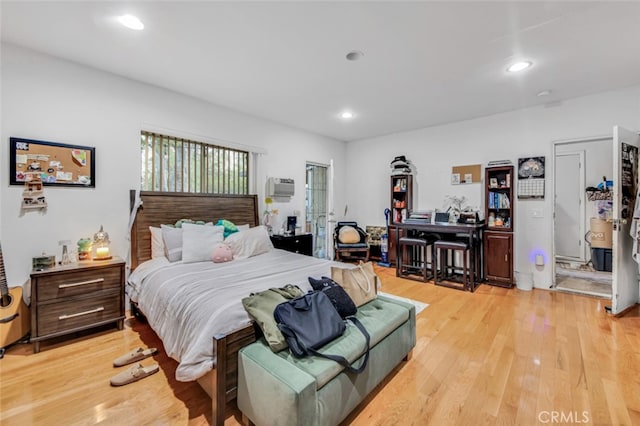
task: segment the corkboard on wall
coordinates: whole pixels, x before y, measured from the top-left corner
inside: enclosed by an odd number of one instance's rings
[[[452,169],[452,179],[451,177],[452,184],[481,183],[481,164],[475,164],[477,165],[453,166]]]
[[[10,184],[23,186],[29,175],[39,174],[44,185],[84,187],[95,187],[95,148],[91,147],[17,138],[11,137],[10,142]]]

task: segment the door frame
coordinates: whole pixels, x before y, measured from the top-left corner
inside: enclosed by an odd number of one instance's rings
[[[586,246],[582,241],[586,232],[585,230],[586,210],[586,199],[584,191],[581,190],[579,197],[580,201],[579,236],[581,243],[581,254],[579,258],[574,258],[566,256],[562,256],[558,255],[554,256],[554,260],[557,259],[569,261],[586,262],[587,255]],[[579,182],[582,189],[586,187],[586,179],[585,175],[586,171],[585,154],[585,150],[576,150],[574,151],[567,151],[559,153],[554,152],[554,165],[557,156],[572,156],[577,155],[580,161]],[[554,225],[554,244],[555,246],[556,223],[555,206],[556,208],[556,186],[558,182],[557,173],[557,168],[554,168],[554,195],[552,200],[554,205],[553,211],[554,211],[553,219]],[[558,145],[554,146],[554,150],[556,149]]]
[[[638,270],[638,265],[632,257],[634,241],[630,233],[633,224],[634,211],[628,210],[626,219],[622,217],[623,189],[621,182],[623,160],[621,152],[622,144],[626,143],[635,146],[636,150],[640,151],[640,134],[617,125],[613,129],[613,158],[614,168],[613,179],[619,183],[614,183],[613,232],[613,251],[612,304],[609,309],[611,313],[617,316],[622,315],[640,302],[640,284]],[[634,180],[635,185],[631,194],[632,199],[636,199],[637,195],[638,175],[638,158],[636,158]]]
[[[307,167],[309,166],[326,168],[325,177],[325,184],[326,188],[325,195],[325,204],[326,212],[324,221],[325,235],[325,259],[330,259],[333,257],[329,257],[329,245],[332,240],[329,235],[329,215],[330,201],[333,196],[330,189],[330,176],[332,165],[313,161],[305,161],[305,209],[304,216],[306,225],[307,207],[307,195],[308,191],[306,190],[307,180]],[[316,245],[317,245],[315,230],[309,230],[313,236],[312,255],[315,256]]]
[[[552,153],[551,160],[554,183],[551,187],[551,202],[552,216],[551,237],[552,251],[551,260],[552,283],[551,288],[555,290],[557,284],[556,279],[556,265],[555,224],[556,211],[555,210],[555,203],[556,193],[555,189],[556,171],[556,147],[559,145],[564,145],[582,143],[603,141],[604,140],[611,140],[611,146],[613,146],[613,134],[609,135],[605,135],[579,138],[565,139],[552,141]],[[586,164],[583,169],[583,173],[586,173]]]

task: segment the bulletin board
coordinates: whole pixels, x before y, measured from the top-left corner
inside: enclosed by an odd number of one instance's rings
[[[477,165],[455,166],[452,167],[451,184],[481,183],[481,164],[475,164]]]
[[[51,142],[10,137],[10,185],[23,185],[28,180],[30,175],[38,174],[44,185],[55,186],[90,187],[95,187],[95,148]]]

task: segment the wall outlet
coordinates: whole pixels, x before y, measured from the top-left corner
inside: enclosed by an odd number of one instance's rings
[[[531,217],[536,218],[542,218],[544,217],[542,209],[531,209]]]

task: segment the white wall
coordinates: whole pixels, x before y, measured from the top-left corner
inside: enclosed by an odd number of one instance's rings
[[[347,186],[351,217],[363,225],[384,225],[383,210],[389,205],[389,163],[396,155],[406,155],[417,167],[414,209],[442,208],[445,195],[465,195],[471,205],[483,206],[482,184],[450,185],[451,166],[478,164],[486,165],[489,160],[510,159],[516,166],[518,157],[545,156],[548,167],[552,162],[552,141],[611,134],[614,124],[633,130],[640,130],[640,85],[623,90],[603,93],[575,99],[553,106],[544,106],[509,112],[472,120],[352,142],[347,145]],[[548,261],[545,267],[535,271],[530,258],[535,251],[542,250],[550,259],[552,248],[552,201],[550,195],[553,186],[551,169],[546,175],[546,198],[540,201],[516,200],[515,209],[515,270],[523,272],[534,272],[534,286],[547,289],[552,282],[551,266]],[[539,219],[532,217],[532,209],[542,209],[543,217]]]
[[[264,184],[266,176],[289,177],[296,180],[296,194],[289,203],[278,204],[280,215],[285,217],[297,210],[304,212],[305,164],[309,161],[327,164],[334,158],[336,181],[344,181],[345,142],[319,136],[239,113],[193,98],[3,43],[1,52],[2,116],[0,163],[1,236],[8,279],[11,286],[24,283],[28,278],[31,267],[31,258],[45,252],[60,257],[61,251],[57,241],[69,239],[74,242],[83,237],[93,235],[102,224],[111,237],[113,252],[124,257],[128,247],[129,190],[140,187],[140,130],[150,126],[167,128],[173,130],[262,148],[268,153],[260,156],[257,186],[261,212],[264,208]],[[22,187],[8,185],[8,141],[12,136],[96,147],[96,189],[45,187],[48,208],[44,211],[20,211]],[[344,204],[344,187],[336,186],[336,205]]]

